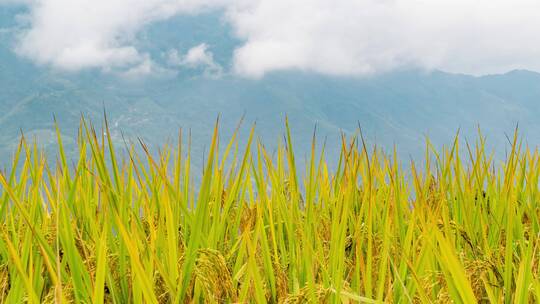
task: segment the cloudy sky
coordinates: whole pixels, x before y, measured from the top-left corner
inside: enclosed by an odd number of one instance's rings
[[[28,7],[27,13],[17,17],[19,24],[17,41],[13,48],[18,55],[41,65],[74,72],[86,69],[122,70],[134,73],[149,73],[156,69],[154,58],[137,47],[137,34],[150,24],[177,16],[202,14],[214,10],[221,11],[224,23],[232,29],[234,35],[241,43],[236,46],[227,72],[256,78],[272,71],[295,69],[330,75],[363,75],[390,71],[395,69],[413,67],[479,75],[504,72],[518,68],[540,71],[540,1],[526,0],[275,0],[0,0],[0,5],[23,5]],[[208,47],[213,41],[203,41],[184,54],[171,50],[168,54],[170,64],[179,66],[204,65],[210,73],[218,74],[223,72],[221,67],[214,63],[211,51]]]

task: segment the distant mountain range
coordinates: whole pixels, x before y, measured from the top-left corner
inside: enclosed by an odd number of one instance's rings
[[[152,77],[136,80],[126,80],[113,75],[95,71],[67,74],[36,66],[16,56],[12,50],[13,35],[0,31],[0,55],[0,159],[3,164],[8,162],[22,130],[28,137],[37,137],[40,145],[52,151],[55,144],[53,114],[58,121],[69,149],[73,149],[81,114],[98,124],[102,123],[103,109],[107,112],[115,141],[122,145],[121,131],[128,138],[134,139],[139,136],[155,147],[175,138],[179,128],[192,131],[193,155],[200,155],[209,142],[213,124],[220,113],[224,139],[232,132],[241,116],[245,113],[245,123],[242,133],[246,134],[251,123],[257,121],[257,133],[268,147],[275,145],[283,133],[285,114],[289,117],[293,133],[293,138],[300,160],[309,148],[312,134],[316,124],[319,138],[328,137],[327,151],[330,157],[335,157],[339,148],[335,147],[340,133],[353,134],[360,124],[370,143],[376,143],[389,151],[395,143],[401,156],[422,156],[426,135],[437,145],[450,144],[458,129],[465,138],[475,139],[478,124],[492,147],[502,156],[507,142],[505,134],[510,134],[518,123],[523,137],[529,145],[536,146],[540,141],[540,73],[519,70],[500,75],[477,77],[433,71],[407,70],[368,77],[331,77],[291,71],[270,74],[259,80],[246,79],[227,74],[217,77],[203,76],[196,71],[181,71],[176,77]],[[170,46],[166,41],[182,41],[190,46],[199,42],[222,40],[214,51],[216,61],[226,67],[235,42],[223,33],[216,33],[210,23],[220,20],[210,13],[204,26],[192,20],[174,19],[167,24],[157,24],[147,29],[140,41],[153,54],[162,54]],[[182,28],[192,26],[193,32],[175,33],[166,30],[175,22],[185,23]],[[0,9],[0,19],[4,19]]]

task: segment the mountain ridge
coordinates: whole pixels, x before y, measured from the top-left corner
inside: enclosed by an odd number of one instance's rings
[[[272,72],[259,79],[243,78],[228,72],[235,47],[239,42],[222,23],[218,11],[200,16],[184,16],[150,25],[137,36],[140,49],[151,54],[158,64],[165,64],[164,54],[171,49],[185,50],[194,45],[208,41],[216,63],[223,67],[225,72],[217,77],[202,74],[200,70],[180,67],[175,75],[126,79],[114,73],[92,70],[75,73],[56,71],[44,66],[37,66],[14,53],[13,47],[16,36],[16,21],[2,20],[1,27],[13,29],[0,34],[0,141],[0,163],[8,163],[22,131],[29,137],[36,135],[45,149],[54,154],[54,115],[57,119],[70,151],[74,151],[81,114],[100,126],[106,109],[112,128],[113,139],[122,147],[123,137],[134,140],[139,136],[156,149],[168,139],[175,138],[179,128],[191,131],[193,138],[193,155],[202,155],[210,139],[211,126],[219,113],[224,138],[230,135],[244,113],[246,126],[257,120],[257,133],[267,145],[276,145],[283,134],[285,116],[289,116],[296,148],[302,156],[309,151],[312,132],[317,123],[320,138],[328,138],[328,145],[338,145],[341,132],[350,135],[356,132],[360,123],[368,140],[389,151],[396,145],[403,157],[423,155],[426,135],[436,145],[450,144],[458,129],[464,138],[475,139],[478,124],[488,139],[489,147],[503,154],[507,142],[505,134],[510,134],[519,122],[521,134],[531,146],[540,142],[540,123],[536,118],[540,116],[540,73],[524,70],[515,70],[502,74],[479,76],[449,73],[438,70],[404,69],[387,73],[361,77],[340,77],[320,75],[303,71]],[[0,16],[13,16],[18,9],[8,10],[0,7]],[[170,28],[188,28],[190,31],[175,31]],[[327,149],[330,158],[337,158],[331,149]],[[249,128],[245,126],[240,134],[245,136]]]

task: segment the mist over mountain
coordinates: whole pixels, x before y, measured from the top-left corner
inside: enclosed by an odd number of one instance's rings
[[[328,76],[302,71],[271,72],[259,79],[246,78],[229,72],[234,49],[239,41],[230,34],[231,29],[224,25],[218,11],[201,15],[176,17],[152,24],[137,35],[137,44],[140,51],[151,55],[152,61],[136,70],[120,72],[94,69],[76,72],[67,72],[35,64],[14,52],[18,29],[15,17],[22,7],[0,7],[0,134],[0,158],[3,164],[8,163],[22,131],[27,138],[37,138],[39,145],[54,152],[55,142],[53,115],[57,119],[68,148],[73,152],[81,114],[99,127],[103,120],[103,110],[107,112],[113,138],[118,147],[124,145],[123,137],[134,142],[139,136],[155,150],[168,140],[174,142],[181,127],[185,135],[191,131],[193,155],[201,155],[209,143],[213,124],[219,114],[223,141],[231,134],[241,117],[245,115],[242,134],[246,134],[255,121],[257,133],[268,147],[273,148],[283,136],[285,115],[289,117],[294,142],[300,162],[309,150],[313,131],[316,125],[319,140],[327,139],[327,156],[337,158],[340,133],[354,134],[360,125],[370,144],[376,144],[390,153],[396,144],[399,154],[407,158],[423,155],[426,135],[435,145],[450,144],[458,129],[463,137],[472,141],[476,138],[478,125],[487,137],[489,145],[503,155],[507,139],[519,122],[520,133],[529,145],[536,146],[540,139],[540,74],[524,70],[516,70],[503,74],[479,77],[410,68],[367,76]],[[196,46],[203,46],[191,57],[185,55]]]

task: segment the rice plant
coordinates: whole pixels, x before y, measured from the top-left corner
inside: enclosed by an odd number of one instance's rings
[[[539,188],[540,154],[522,146],[516,133],[506,160],[498,164],[487,150],[481,136],[474,145],[462,147],[457,139],[449,148],[438,151],[427,144],[425,161],[421,164],[400,165],[395,153],[387,155],[366,145],[361,136],[343,137],[341,147],[324,147],[319,154],[314,136],[311,154],[303,171],[297,167],[288,126],[284,142],[274,155],[268,152],[252,130],[245,146],[239,147],[237,132],[220,150],[217,123],[200,182],[193,183],[190,152],[181,142],[154,155],[143,143],[125,145],[128,152],[124,157],[117,153],[109,132],[96,132],[92,126],[82,120],[78,141],[78,160],[67,160],[58,131],[58,158],[51,159],[23,137],[9,169],[0,174],[0,301],[7,303],[252,303],[298,303],[311,302],[334,303],[478,303],[528,303],[540,301],[539,261],[540,201]],[[334,169],[329,166],[324,155],[325,149],[341,149],[341,156]]]

